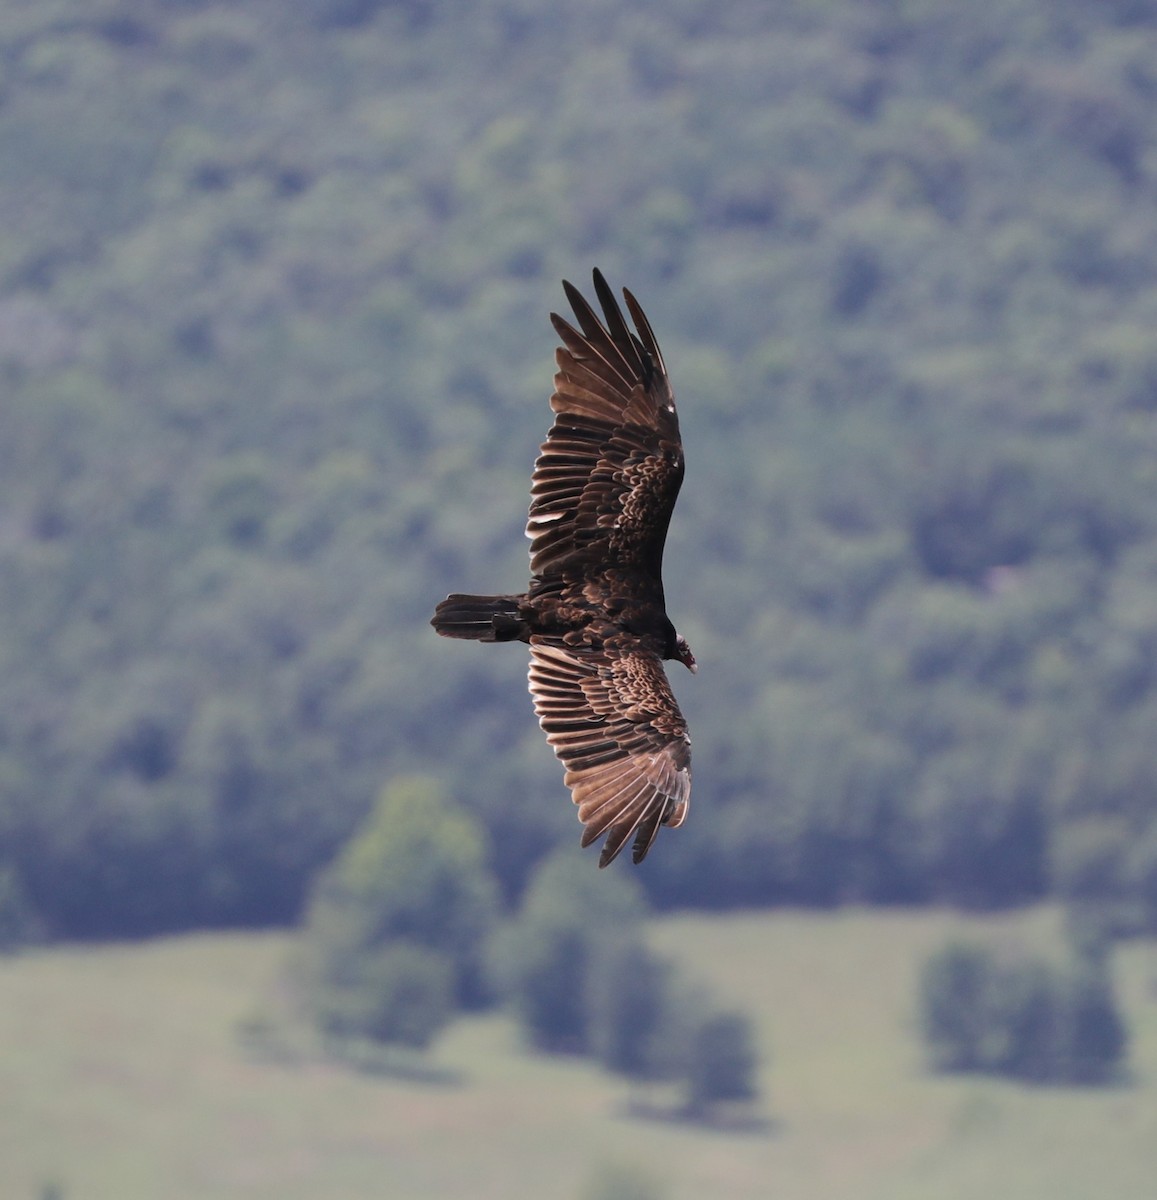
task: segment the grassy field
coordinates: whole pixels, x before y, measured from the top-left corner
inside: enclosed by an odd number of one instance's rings
[[[914,979],[923,955],[953,931],[995,933],[1039,946],[1057,935],[1051,913],[972,921],[941,913],[886,913],[851,910],[829,914],[782,913],[669,919],[658,927],[655,940],[756,1016],[767,1055],[764,1130],[728,1134],[624,1117],[622,1085],[582,1063],[538,1059],[520,1052],[512,1026],[495,1016],[461,1022],[443,1039],[436,1056],[457,1082],[410,1084],[359,1075],[319,1062],[265,1063],[241,1052],[235,1030],[274,989],[288,940],[274,935],[197,936],[130,946],[61,950],[0,961],[0,1195],[7,1200],[40,1200],[52,1184],[64,1200],[438,1200],[577,1200],[606,1163],[644,1166],[672,1200],[929,1200],[1089,1200],[1151,1200],[1157,1192],[1157,948],[1126,946],[1116,963],[1134,1034],[1131,1086],[1105,1090],[1035,1089],[979,1079],[932,1078],[923,1073],[914,1023]]]

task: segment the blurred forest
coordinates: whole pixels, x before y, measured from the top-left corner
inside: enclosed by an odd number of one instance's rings
[[[355,830],[390,777],[424,770],[480,822],[502,897],[517,898],[536,863],[561,843],[579,855],[576,815],[530,709],[521,650],[441,643],[426,622],[447,591],[521,589],[529,466],[546,428],[560,278],[586,286],[594,264],[638,295],[659,334],[680,401],[689,470],[667,554],[669,605],[702,670],[674,681],[694,733],[695,800],[687,827],[663,837],[637,876],[657,906],[932,901],[995,907],[1049,895],[1110,905],[1124,927],[1157,929],[1157,5],[1148,0],[632,0],[554,6],[527,0],[8,0],[0,15],[0,256],[0,923],[75,938],[296,919],[313,877]]]

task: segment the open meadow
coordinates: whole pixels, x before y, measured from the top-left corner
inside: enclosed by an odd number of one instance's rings
[[[754,1015],[765,1051],[763,1126],[742,1133],[626,1117],[624,1085],[585,1062],[532,1057],[520,1051],[512,1024],[498,1015],[460,1021],[436,1048],[446,1081],[414,1084],[359,1074],[317,1061],[263,1061],[242,1050],[237,1028],[272,997],[289,942],[283,934],[200,935],[146,943],[40,952],[0,961],[0,1195],[16,1200],[56,1194],[66,1200],[343,1200],[471,1197],[510,1200],[583,1197],[597,1171],[617,1162],[644,1166],[666,1197],[747,1200],[774,1195],[789,1200],[964,1200],[999,1194],[1003,1200],[1084,1200],[1095,1195],[1151,1200],[1157,1172],[1157,952],[1151,944],[1127,944],[1115,964],[1134,1033],[1131,1085],[1097,1090],[1030,1088],[978,1078],[934,1078],[923,1073],[914,1012],[914,978],[924,955],[954,929],[1016,936],[1035,947],[1057,935],[1048,910],[984,920],[938,913],[849,910],[825,914],[787,912],[670,918],[656,924],[654,940]]]

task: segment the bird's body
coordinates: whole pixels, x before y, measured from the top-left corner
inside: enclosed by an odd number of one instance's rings
[[[673,396],[653,331],[632,295],[623,292],[637,332],[630,331],[608,286],[596,270],[594,281],[605,325],[571,284],[563,283],[580,328],[550,314],[562,341],[551,407],[557,416],[535,464],[528,524],[532,578],[526,593],[489,596],[451,595],[439,605],[431,624],[444,636],[494,642],[521,640],[531,646],[530,688],[541,725],[561,761],[584,827],[583,846],[606,834],[600,867],[609,863],[633,835],[633,861],[642,861],[661,825],[678,826],[686,817],[690,788],[690,742],[661,661],[676,658],[694,671],[695,659],[667,616],[661,574],[666,532],[683,477],[683,454]]]

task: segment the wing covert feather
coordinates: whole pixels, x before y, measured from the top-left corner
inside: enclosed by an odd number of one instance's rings
[[[562,342],[556,353],[558,369],[550,405],[557,416],[535,464],[527,535],[531,540],[531,570],[536,575],[589,573],[590,564],[626,566],[653,578],[658,591],[666,533],[684,473],[683,453],[673,395],[654,334],[633,296],[623,293],[639,336],[631,333],[605,280],[596,270],[594,280],[605,324],[573,285],[563,282],[579,327],[552,313],[551,318]]]

